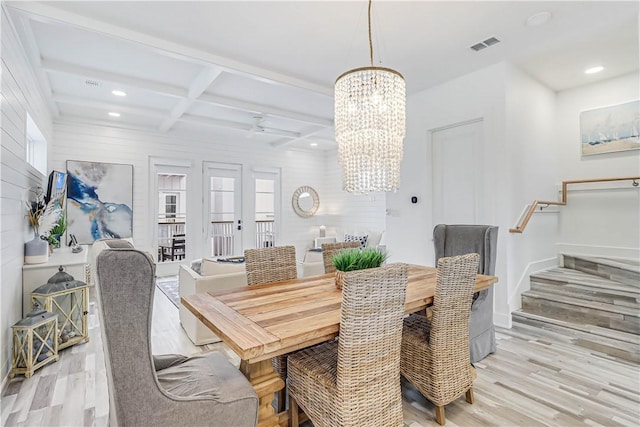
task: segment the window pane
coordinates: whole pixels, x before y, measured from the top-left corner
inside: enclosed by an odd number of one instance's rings
[[[186,247],[185,243],[186,205],[186,175],[182,174],[161,173],[157,175],[158,191],[158,262],[165,262],[175,261],[184,259]]]

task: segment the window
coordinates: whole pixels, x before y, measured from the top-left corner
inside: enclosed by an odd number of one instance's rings
[[[157,221],[158,229],[158,262],[183,260],[185,256],[186,208],[186,200],[187,178],[186,174],[174,173],[157,173],[158,203],[158,217]]]
[[[177,200],[178,196],[176,195],[165,195],[165,217],[168,219],[175,219],[177,211]]]
[[[45,176],[47,173],[47,142],[43,135],[27,111],[26,132],[26,161]]]

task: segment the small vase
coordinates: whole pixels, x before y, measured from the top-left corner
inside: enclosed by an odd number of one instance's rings
[[[344,277],[344,272],[339,270],[336,271],[335,281],[335,285],[337,289],[342,289],[343,285]]]
[[[24,260],[25,264],[35,264],[44,263],[48,262],[49,252],[49,246],[48,241],[42,240],[35,230],[33,239],[29,241],[24,244]]]

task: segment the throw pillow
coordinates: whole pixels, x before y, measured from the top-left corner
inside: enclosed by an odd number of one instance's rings
[[[345,242],[358,241],[360,242],[360,249],[365,248],[367,243],[368,235],[365,235],[361,236],[345,234],[344,239]]]
[[[192,260],[190,267],[193,271],[200,275],[201,275],[202,259],[198,259],[193,261]]]

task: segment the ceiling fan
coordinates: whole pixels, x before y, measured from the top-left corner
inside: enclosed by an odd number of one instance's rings
[[[281,129],[275,128],[271,128],[266,126],[270,121],[262,116],[253,116],[254,122],[252,126],[248,129],[246,137],[251,138],[257,133],[264,133],[282,136],[294,138],[298,137],[299,133]]]

